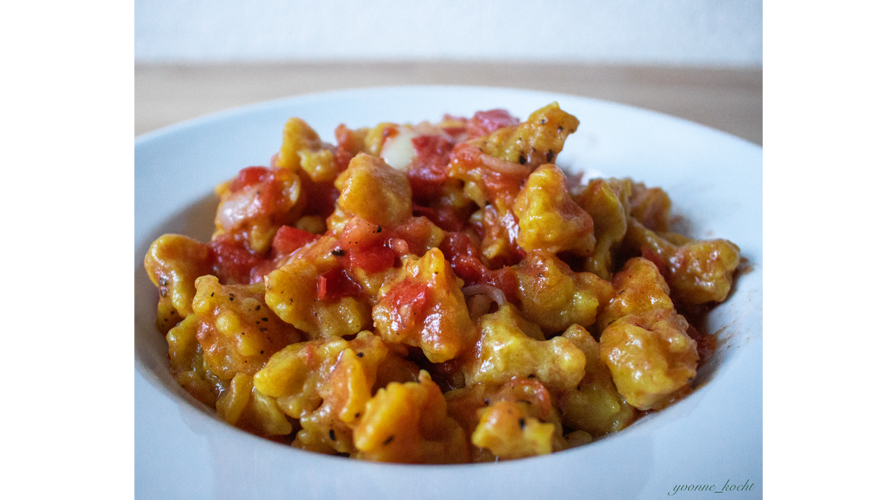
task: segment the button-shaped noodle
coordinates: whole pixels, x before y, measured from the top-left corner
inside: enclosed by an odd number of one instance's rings
[[[605,279],[609,279],[614,268],[613,251],[623,239],[626,233],[629,208],[629,199],[632,184],[630,180],[604,179],[595,179],[588,182],[586,186],[579,190],[574,199],[591,217],[594,223],[594,233],[596,240],[594,250],[586,262],[586,269]]]
[[[444,396],[426,371],[421,371],[418,382],[390,383],[385,389],[380,389],[367,404],[363,415],[355,428],[354,443],[359,452],[358,458],[377,461],[409,463],[459,463],[468,461],[469,453],[464,431],[456,421],[447,415],[447,406]]]
[[[629,218],[630,226],[626,239],[626,245],[648,251],[650,257],[662,263],[665,269],[672,295],[675,299],[687,304],[700,304],[708,302],[720,302],[726,299],[732,287],[734,273],[740,262],[740,249],[734,244],[724,239],[704,240],[694,240],[675,233],[658,233],[650,230],[636,220]]]
[[[561,332],[573,324],[589,326],[595,322],[599,307],[604,306],[613,294],[612,285],[608,282],[589,272],[574,273],[568,265],[554,254],[538,251],[529,254],[524,261],[514,268],[519,285],[517,293],[523,315],[529,320],[538,324],[547,333]]]
[[[574,116],[562,110],[557,103],[554,102],[534,112],[523,122],[516,126],[501,128],[483,138],[483,148],[485,153],[496,158],[529,166],[532,170],[544,163],[552,163],[564,146],[566,138],[578,128],[579,120]]]
[[[590,255],[595,248],[594,224],[591,217],[573,201],[567,190],[566,175],[551,163],[540,165],[529,177],[513,204],[513,212],[519,220],[519,232],[517,239],[519,246],[527,252],[538,250],[555,253],[567,251],[580,255]]]
[[[278,350],[302,339],[297,331],[291,326],[281,321],[264,303],[264,286],[261,282],[253,285],[221,285],[215,276],[204,276],[196,280],[197,292],[193,302],[193,308],[202,322],[197,337],[205,353],[205,361],[216,375],[225,380],[231,379],[236,373],[254,374]]]
[[[598,317],[598,331],[602,330],[612,322],[626,315],[646,312],[658,309],[674,309],[673,303],[669,296],[670,290],[659,270],[654,263],[646,259],[638,257],[628,260],[623,268],[613,276],[613,286],[615,293]]]
[[[404,259],[402,271],[380,291],[380,301],[373,307],[373,321],[380,334],[386,342],[398,343],[419,347],[430,361],[438,363],[453,359],[473,343],[475,336],[475,327],[470,317],[461,288],[463,282],[456,277],[439,249],[432,248],[419,258],[408,256]]]
[[[265,302],[282,320],[305,332],[312,338],[353,335],[370,326],[370,307],[366,301],[350,296],[341,296],[331,300],[319,295],[319,278],[329,271],[337,268],[338,264],[332,252],[338,252],[335,238],[327,236],[306,248],[307,252],[301,254],[284,265],[265,276]],[[319,254],[325,249],[329,252],[321,255],[310,255]],[[307,254],[308,258],[300,258]]]
[[[359,152],[350,162],[347,170],[340,174],[336,181],[336,186],[340,192],[338,204],[345,211],[361,217],[375,224],[389,226],[397,224],[411,217],[411,188],[406,174],[389,166],[380,158]]]
[[[290,118],[284,126],[282,144],[277,160],[277,166],[296,171],[304,171],[313,182],[332,182],[338,174],[338,167],[334,153],[334,147],[321,141],[319,135],[305,122],[298,118]]]
[[[586,356],[586,374],[575,389],[562,393],[559,398],[558,406],[562,411],[563,424],[570,428],[587,431],[593,438],[621,430],[633,422],[638,413],[618,392],[613,382],[611,373],[600,357],[600,345],[589,332],[579,325],[573,325],[563,333],[563,337],[573,342]]]
[[[495,313],[483,315],[480,320],[481,335],[473,356],[466,361],[462,368],[467,384],[504,384],[514,378],[527,378],[532,376],[549,388],[565,389],[574,387],[584,376],[586,360],[585,356],[572,342],[560,336],[549,340],[538,340],[527,335],[523,329],[518,326],[523,321],[512,305],[506,304]]]
[[[610,324],[600,335],[600,357],[609,368],[615,385],[628,403],[641,410],[661,409],[679,397],[690,392],[690,381],[695,377],[698,358],[696,342],[689,337],[686,332],[688,325],[685,319],[670,309],[658,309],[644,313],[627,315]]]
[[[196,291],[195,280],[212,272],[212,256],[208,245],[182,235],[166,234],[158,238],[153,242],[144,259],[144,266],[154,285],[159,287],[160,303],[159,311],[161,316],[158,320],[158,326],[173,326],[177,321],[171,322],[172,310],[179,318],[185,318],[193,311],[192,304]]]
[[[239,373],[231,380],[229,389],[216,403],[216,410],[229,424],[243,428],[260,435],[276,436],[289,434],[292,430],[292,426],[278,407],[274,399],[259,393],[253,386],[253,379],[250,375]]]

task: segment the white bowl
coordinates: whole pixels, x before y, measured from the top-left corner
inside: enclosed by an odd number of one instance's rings
[[[696,494],[694,487],[737,489],[738,498],[760,498],[762,489],[762,148],[721,132],[675,118],[627,106],[568,95],[508,89],[461,87],[391,87],[353,90],[301,96],[231,110],[170,127],[136,138],[135,153],[135,491],[137,498],[386,498],[390,499],[457,498],[653,498]],[[154,329],[156,292],[143,269],[142,260],[152,240],[166,232],[182,233],[204,241],[210,239],[216,202],[212,187],[249,165],[266,165],[279,147],[283,125],[290,116],[302,117],[329,142],[335,142],[331,132],[342,122],[353,128],[385,122],[439,121],[444,113],[469,117],[477,110],[503,108],[522,118],[554,100],[582,123],[569,139],[557,163],[596,176],[628,177],[666,189],[673,201],[673,213],[685,216],[689,236],[727,238],[740,246],[749,271],[739,276],[733,296],[709,315],[707,329],[718,336],[719,346],[711,362],[701,369],[696,391],[678,404],[642,419],[626,430],[579,448],[540,457],[498,463],[449,466],[418,466],[372,463],[310,453],[264,440],[225,424],[213,411],[194,401],[173,380],[169,372],[165,337]]]

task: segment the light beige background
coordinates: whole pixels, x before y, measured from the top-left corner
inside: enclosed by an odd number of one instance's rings
[[[501,86],[567,93],[613,101],[649,109],[691,120],[762,145],[762,69],[584,64],[453,62],[412,62],[400,63],[356,62],[331,62],[327,63],[207,64],[137,64],[135,70],[135,134],[139,135],[180,121],[233,107],[266,100],[320,91],[373,86],[435,84]]]

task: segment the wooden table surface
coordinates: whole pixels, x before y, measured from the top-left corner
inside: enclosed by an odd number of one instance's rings
[[[703,124],[762,145],[762,69],[740,69],[649,67],[568,64],[424,62],[391,63],[318,63],[207,65],[136,65],[135,70],[135,134],[139,135],[173,123],[233,107],[267,100],[321,91],[374,86],[439,84],[509,87],[560,92],[608,100],[654,110]]]

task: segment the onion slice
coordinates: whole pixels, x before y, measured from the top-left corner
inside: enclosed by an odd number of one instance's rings
[[[497,303],[499,307],[505,305],[507,302],[505,295],[502,290],[494,286],[485,284],[476,284],[467,286],[462,289],[463,294],[468,297],[474,295],[482,294],[487,296],[493,301]]]

